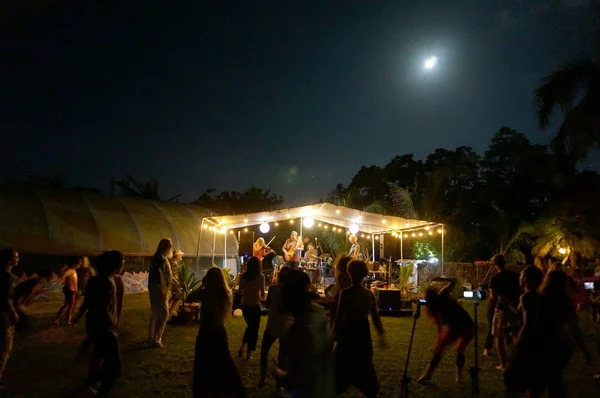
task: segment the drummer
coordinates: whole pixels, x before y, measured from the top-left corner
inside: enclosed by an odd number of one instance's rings
[[[317,250],[312,243],[307,244],[307,249],[304,255],[304,258],[308,264],[314,265],[315,262],[318,257],[318,252]]]

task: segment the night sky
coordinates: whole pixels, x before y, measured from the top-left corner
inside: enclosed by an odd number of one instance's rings
[[[552,131],[539,132],[531,104],[531,92],[544,75],[574,56],[592,54],[595,47],[595,27],[585,1],[463,0],[433,1],[177,1],[178,6],[157,7],[154,2],[106,1],[111,6],[59,9],[51,2],[36,2],[36,7],[15,6],[11,12],[0,12],[1,45],[0,122],[2,137],[0,180],[25,178],[29,174],[48,175],[56,168],[61,168],[69,185],[91,185],[107,191],[109,178],[130,174],[139,180],[157,178],[164,198],[182,192],[184,200],[192,200],[205,189],[243,190],[252,184],[283,194],[290,205],[319,200],[337,183],[347,183],[361,165],[385,165],[393,155],[411,152],[420,158],[439,147],[471,146],[482,153],[492,136],[502,125],[516,128],[536,142],[547,142]],[[422,64],[430,54],[440,59],[435,69],[426,71]]]

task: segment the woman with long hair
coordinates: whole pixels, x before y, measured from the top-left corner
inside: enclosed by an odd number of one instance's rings
[[[165,238],[160,241],[156,252],[151,261],[148,278],[148,287],[151,309],[148,338],[150,345],[156,348],[163,348],[163,343],[162,338],[168,320],[169,312],[169,300],[171,292],[173,276],[169,260],[173,257],[172,243],[170,239]]]
[[[282,293],[284,311],[288,311],[295,318],[286,336],[287,357],[285,370],[275,366],[273,372],[290,396],[298,397],[331,398],[335,397],[333,349],[333,344],[329,337],[329,330],[325,310],[313,301],[316,297],[311,291],[312,286],[309,275],[298,270],[292,270],[285,276]]]
[[[241,345],[238,351],[238,357],[243,357],[244,348],[247,343],[247,349],[246,360],[250,359],[251,355],[256,349],[258,338],[261,313],[261,302],[265,300],[265,278],[262,272],[261,260],[257,257],[252,257],[247,261],[246,270],[241,276],[239,282],[239,289],[242,295],[241,304],[244,319],[247,325],[243,337]]]
[[[333,263],[335,286],[335,294],[333,298],[333,302],[331,303],[330,308],[329,315],[332,321],[337,311],[337,309],[340,293],[344,289],[349,287],[353,284],[349,273],[348,272],[348,265],[353,259],[351,256],[340,255],[335,259]]]
[[[425,373],[418,379],[417,383],[423,383],[429,381],[440,362],[443,351],[452,344],[456,342],[456,383],[462,382],[462,373],[465,363],[465,351],[468,345],[474,336],[474,321],[467,312],[451,295],[456,285],[456,279],[452,279],[450,285],[444,288],[439,292],[434,289],[428,289],[425,295],[427,311],[428,316],[434,321],[438,329],[438,336],[434,351],[434,355]]]
[[[265,256],[273,251],[270,247],[266,245],[264,238],[260,237],[254,242],[253,247],[253,256],[258,258],[262,261]]]
[[[341,291],[333,330],[336,343],[335,350],[336,374],[336,387],[338,395],[344,392],[352,385],[356,387],[368,397],[377,397],[379,390],[379,385],[373,361],[373,348],[369,320],[369,314],[380,336],[382,339],[385,332],[378,312],[376,300],[372,292],[362,285],[362,281],[368,274],[368,268],[366,262],[359,260],[354,260],[349,263],[348,268],[352,281],[352,286]]]
[[[566,397],[562,378],[562,374],[575,350],[574,343],[585,356],[586,361],[591,361],[591,356],[586,346],[578,323],[577,306],[569,294],[569,277],[565,272],[558,270],[548,272],[540,289],[546,296],[549,302],[549,306],[552,310],[552,320],[554,324],[551,331],[547,331],[553,340],[553,344],[548,344],[551,352],[547,351],[546,363],[552,369],[547,373],[549,382],[548,389],[549,397]]]
[[[200,302],[200,326],[196,341],[193,374],[193,398],[228,397],[236,398],[247,396],[239,374],[229,351],[227,333],[224,323],[231,312],[232,304],[232,297],[230,289],[227,285],[221,269],[217,267],[212,267],[207,271],[200,288],[193,292],[188,297],[187,302]]]

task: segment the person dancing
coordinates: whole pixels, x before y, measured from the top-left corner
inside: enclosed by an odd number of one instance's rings
[[[244,319],[247,325],[243,336],[242,343],[238,351],[238,356],[242,358],[244,349],[247,343],[247,349],[246,360],[250,359],[251,355],[256,349],[260,324],[261,310],[261,302],[265,300],[265,278],[262,273],[261,260],[257,257],[252,257],[247,261],[246,271],[241,275],[239,283],[239,289],[242,294],[241,305]]]
[[[115,275],[121,272],[124,264],[124,258],[121,252],[115,251],[102,253],[96,260],[97,276],[90,278],[87,284],[84,300],[73,322],[77,323],[80,318],[87,313],[85,325],[87,336],[92,348],[90,368],[90,373],[83,386],[84,391],[91,391],[97,397],[106,397],[121,374],[121,359],[117,334],[117,330],[122,302],[123,297],[119,292],[115,282]]]
[[[339,298],[339,302],[333,328],[334,338],[337,343],[335,347],[335,353],[336,369],[335,373],[337,394],[343,393],[351,386],[355,386],[368,397],[377,397],[379,386],[373,360],[373,349],[369,321],[369,314],[380,336],[382,345],[385,345],[383,326],[378,311],[375,297],[372,292],[364,287],[361,282],[368,274],[368,267],[364,261],[354,260],[349,263],[348,267],[352,282],[351,287],[342,290]]]
[[[361,248],[360,244],[358,244],[357,236],[353,234],[349,236],[349,240],[351,244],[352,245],[349,254],[348,252],[348,256],[354,259],[362,260],[362,255]]]
[[[54,324],[58,325],[62,313],[66,310],[65,326],[71,326],[71,320],[74,310],[76,302],[76,297],[78,289],[78,276],[77,271],[82,260],[78,257],[69,264],[63,276],[62,277],[64,281],[63,288],[64,301],[62,306],[59,309],[55,319]]]
[[[278,338],[279,342],[278,364],[284,369],[285,355],[285,349],[284,336],[287,330],[287,320],[289,317],[284,313],[282,305],[282,290],[286,275],[291,271],[289,267],[285,267],[280,270],[278,282],[276,285],[271,285],[268,292],[266,303],[269,308],[268,318],[261,345],[260,362],[260,372],[261,378],[259,384],[260,387],[264,386],[266,378],[268,363],[268,354],[271,347]]]
[[[286,275],[282,290],[284,310],[289,311],[294,318],[294,322],[291,326],[286,336],[287,353],[286,370],[278,366],[273,368],[273,372],[291,397],[300,397],[331,398],[335,397],[334,378],[334,364],[332,350],[332,343],[329,337],[329,330],[325,310],[319,305],[313,302],[316,297],[311,291],[312,286],[309,276],[304,272],[297,270],[292,270]]]
[[[428,289],[425,294],[427,311],[428,315],[433,319],[438,329],[438,335],[437,342],[434,349],[434,355],[426,371],[417,381],[420,385],[430,380],[441,359],[442,352],[451,344],[457,342],[456,373],[456,383],[462,383],[462,374],[465,363],[465,351],[468,345],[474,336],[474,321],[467,312],[451,295],[457,283],[456,279],[452,278],[450,284],[438,293],[435,289]]]
[[[232,304],[232,296],[223,276],[221,269],[213,267],[207,271],[200,288],[191,293],[188,297],[187,302],[200,302],[200,326],[196,340],[193,373],[193,398],[227,397],[242,398],[247,396],[245,389],[229,350],[227,333],[224,323],[231,312]]]

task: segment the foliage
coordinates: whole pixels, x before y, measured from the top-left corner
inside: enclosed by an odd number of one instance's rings
[[[422,241],[416,240],[413,245],[413,255],[414,259],[423,260],[428,260],[433,257],[438,257],[436,253],[434,252],[432,247],[427,241]]]
[[[177,287],[181,295],[181,299],[182,303],[186,303],[187,298],[192,292],[200,287],[202,283],[201,279],[197,278],[196,274],[191,268],[190,263],[185,263],[183,260],[178,272],[176,281]]]
[[[395,285],[396,289],[399,289],[403,298],[407,298],[412,294],[417,294],[421,291],[418,285],[409,279],[413,276],[414,268],[412,264],[408,265],[400,265],[398,271],[398,278],[393,281]]]
[[[155,180],[151,180],[143,182],[136,180],[127,173],[124,179],[111,179],[110,183],[111,193],[114,193],[115,188],[119,190],[120,195],[127,196],[133,196],[145,199],[158,200],[162,200],[159,193],[159,183]],[[181,197],[181,193],[168,199],[169,202],[177,201]]]
[[[543,130],[548,127],[555,109],[560,108],[564,117],[559,130],[553,140],[553,146],[558,153],[566,153],[574,160],[580,160],[585,157],[588,151],[600,143],[600,119],[598,115],[598,104],[600,100],[600,52],[595,59],[591,58],[581,58],[573,60],[567,64],[560,67],[543,78],[540,84],[534,91],[533,100],[540,126]]]
[[[243,192],[231,191],[224,191],[220,193],[216,193],[215,189],[208,189],[197,198],[194,203],[198,204],[219,214],[239,214],[277,210],[284,202],[283,196],[272,193],[270,189],[264,190],[255,186],[252,186]]]

